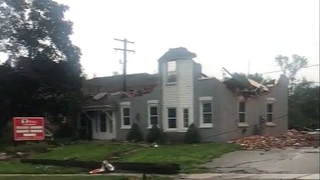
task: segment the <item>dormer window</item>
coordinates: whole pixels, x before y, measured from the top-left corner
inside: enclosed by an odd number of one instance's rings
[[[176,61],[171,61],[167,62],[167,83],[169,84],[173,84],[177,82],[176,69]]]

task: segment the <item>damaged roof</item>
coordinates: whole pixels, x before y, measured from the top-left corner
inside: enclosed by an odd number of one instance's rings
[[[123,80],[123,76],[121,75],[116,75],[118,76],[100,77],[95,78],[85,81],[83,88],[84,95],[85,94],[91,94],[93,95],[102,92],[112,93],[122,91]],[[145,73],[140,73],[138,74],[134,74],[128,75],[126,76],[127,80],[127,89],[130,90],[141,89],[149,86],[153,86],[157,84],[159,79],[157,75],[153,75]]]
[[[272,86],[269,86],[269,89],[262,81],[262,84],[255,81],[249,78],[248,78],[244,75],[236,73],[232,74],[230,74],[232,77],[228,79],[225,79],[223,82],[227,87],[228,88],[233,91],[236,92],[245,97],[255,97],[261,95],[265,93],[270,92],[270,88],[273,86],[275,81],[271,81],[269,82],[273,82]]]
[[[195,53],[188,51],[188,49],[183,47],[178,47],[180,48],[170,48],[169,51],[168,51],[161,57],[160,57],[159,61],[166,60],[164,61],[169,61],[179,59],[191,59],[197,57]]]
[[[119,98],[121,98],[120,94],[114,95],[109,94],[105,92],[101,92],[103,93],[97,93],[97,94],[93,96],[91,95],[87,95],[85,98],[85,103],[83,104],[83,108],[89,108],[103,106],[108,106],[113,107],[117,106],[117,103],[116,103]],[[97,97],[98,96],[100,97]]]
[[[124,96],[129,97],[141,96],[141,95],[149,93],[153,91],[153,88],[157,86],[159,80],[157,75],[152,75],[145,73],[140,73],[138,74],[132,74],[126,76],[127,80],[127,92],[122,92],[123,76],[121,75],[106,77],[100,77],[91,79],[84,82],[83,90],[85,97],[85,103],[83,104],[83,108],[89,107],[89,108],[93,107],[112,106],[117,106],[117,101]]]

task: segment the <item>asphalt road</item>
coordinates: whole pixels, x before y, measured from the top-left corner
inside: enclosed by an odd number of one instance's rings
[[[211,162],[203,166],[217,173],[231,173],[254,174],[315,174],[313,173],[319,174],[319,148],[302,148],[296,149],[292,148],[288,148],[284,150],[278,149],[273,149],[269,151],[238,151],[230,153],[224,155],[220,158],[215,159]]]
[[[194,180],[194,179],[215,180],[235,180],[233,179],[242,180],[287,180],[296,179],[305,180],[319,180],[319,148],[301,148],[297,149],[293,148],[288,148],[284,150],[278,149],[273,149],[269,151],[245,150],[228,153],[219,158],[217,158],[202,166],[212,173],[198,174],[193,174],[183,177],[183,179]]]

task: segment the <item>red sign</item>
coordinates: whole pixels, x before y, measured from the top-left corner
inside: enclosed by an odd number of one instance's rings
[[[44,118],[42,117],[14,117],[13,120],[14,140],[17,141],[21,141],[40,140],[44,140],[45,136],[44,123]]]

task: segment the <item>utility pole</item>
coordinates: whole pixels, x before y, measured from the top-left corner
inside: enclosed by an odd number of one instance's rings
[[[119,48],[114,48],[117,52],[117,50],[122,51],[123,51],[123,91],[124,93],[127,89],[126,80],[126,70],[127,56],[127,52],[131,52],[135,53],[135,51],[133,50],[128,50],[127,47],[127,43],[135,44],[133,43],[135,42],[128,41],[126,38],[122,40],[123,39],[117,39],[115,38],[114,40],[123,42],[124,46],[124,48],[123,49]]]
[[[250,73],[250,60],[248,60],[248,66],[247,75],[251,74]]]

